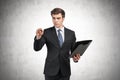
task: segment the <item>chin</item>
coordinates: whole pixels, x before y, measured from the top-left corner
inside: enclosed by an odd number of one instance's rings
[[[55,25],[55,27],[59,28],[60,26],[59,25]]]

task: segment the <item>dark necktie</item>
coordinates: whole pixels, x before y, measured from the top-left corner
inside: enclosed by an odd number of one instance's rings
[[[59,29],[58,32],[58,36],[60,47],[62,47],[63,41],[62,34],[60,33],[61,29]]]

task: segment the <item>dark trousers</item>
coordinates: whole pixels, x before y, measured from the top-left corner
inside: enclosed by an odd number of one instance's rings
[[[70,78],[70,76],[63,76],[60,71],[59,71],[57,75],[53,76],[49,76],[45,75],[45,80],[69,80]]]

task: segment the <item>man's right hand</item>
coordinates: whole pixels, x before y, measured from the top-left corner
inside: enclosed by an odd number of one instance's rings
[[[44,29],[43,31],[42,28],[38,28],[36,31],[36,39],[40,39],[44,33]]]

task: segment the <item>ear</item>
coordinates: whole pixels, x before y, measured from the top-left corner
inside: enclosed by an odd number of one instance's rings
[[[66,18],[63,18],[63,22],[64,20]]]

